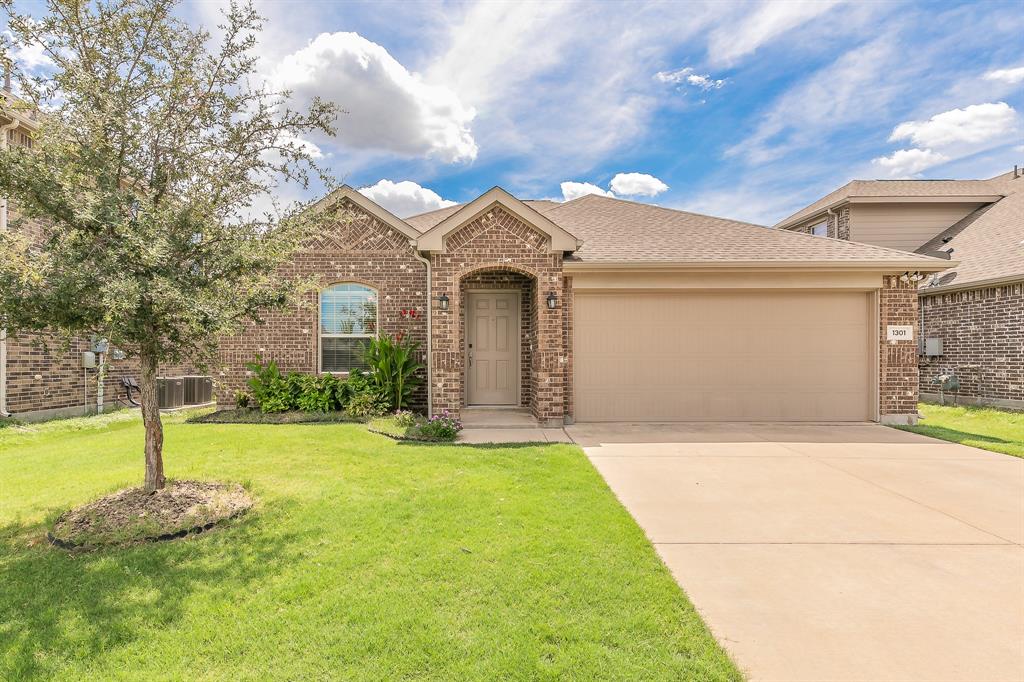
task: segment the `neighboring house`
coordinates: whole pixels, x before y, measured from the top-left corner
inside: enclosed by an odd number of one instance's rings
[[[919,286],[920,316],[918,332],[920,352],[920,392],[927,399],[938,399],[937,376],[955,375],[960,383],[958,398],[966,402],[1024,409],[1024,171],[1016,170],[987,180],[899,180],[853,181],[777,224],[778,228],[951,258],[957,262],[950,270],[925,278]]]
[[[67,341],[48,334],[17,334],[12,330],[0,330],[0,417],[12,416],[28,420],[84,414],[97,409],[97,370],[84,367],[83,354],[93,350],[93,340],[78,338]],[[12,105],[15,101],[8,81],[0,91],[0,147],[11,145],[31,146],[33,133],[39,127],[35,116]],[[120,383],[123,376],[138,376],[138,363],[132,359],[110,360],[105,366],[102,401],[107,406],[124,393]],[[41,223],[21,219],[16,206],[0,196],[0,231],[17,230],[36,239],[42,235]],[[176,376],[189,373],[185,367],[168,367],[161,367],[163,374]]]
[[[248,375],[244,365],[258,353],[276,360],[283,370],[342,373],[363,368],[359,348],[373,334],[405,332],[422,344],[429,380],[414,406],[457,413],[467,406],[526,407],[544,425],[576,421],[880,421],[903,424],[917,419],[918,371],[915,341],[887,339],[890,329],[917,325],[916,284],[900,276],[906,272],[934,273],[949,268],[949,261],[882,247],[825,239],[649,205],[590,195],[567,202],[521,201],[497,187],[468,203],[401,220],[347,186],[320,201],[319,208],[338,210],[339,221],[295,257],[288,271],[320,282],[304,306],[268,315],[266,322],[223,342],[217,402],[229,406]]]

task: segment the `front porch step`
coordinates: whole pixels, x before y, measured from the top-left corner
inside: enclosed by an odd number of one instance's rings
[[[465,429],[497,429],[538,428],[538,422],[527,408],[504,408],[470,407],[461,409],[461,420]]]

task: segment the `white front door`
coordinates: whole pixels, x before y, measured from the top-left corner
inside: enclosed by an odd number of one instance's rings
[[[519,292],[495,292],[469,293],[467,297],[466,329],[467,333],[466,361],[467,369],[467,404],[472,405],[518,405],[520,377],[519,372],[520,338],[519,326],[520,312]]]

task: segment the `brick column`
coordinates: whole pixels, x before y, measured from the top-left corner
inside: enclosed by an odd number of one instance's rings
[[[879,293],[880,340],[879,345],[879,405],[880,421],[885,424],[915,424],[918,418],[917,405],[919,394],[919,375],[917,355],[918,313],[917,284],[902,282],[898,275],[883,276],[883,285]],[[910,325],[914,330],[914,338],[900,341],[887,341],[887,325]]]

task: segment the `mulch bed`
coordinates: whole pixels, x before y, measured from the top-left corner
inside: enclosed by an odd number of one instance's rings
[[[191,417],[186,420],[187,423],[246,424],[311,424],[334,423],[359,423],[363,421],[350,417],[343,412],[332,412],[324,413],[295,411],[278,413],[263,413],[259,409],[247,408],[235,408],[216,411]]]
[[[187,480],[169,482],[165,488],[154,493],[147,493],[141,488],[126,489],[65,512],[56,520],[48,538],[52,544],[67,549],[91,549],[105,546],[130,544],[145,541],[169,540],[208,530],[224,520],[240,515],[252,507],[254,501],[241,485]]]

